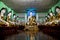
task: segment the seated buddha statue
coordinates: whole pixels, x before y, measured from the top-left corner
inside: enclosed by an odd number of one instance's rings
[[[56,17],[58,24],[60,21],[60,7],[57,6],[56,9],[56,13],[57,13]]]
[[[49,21],[50,25],[55,26],[56,23],[57,25],[56,21],[56,17],[53,15],[52,11],[49,15],[50,17],[49,16]]]
[[[16,18],[17,18],[16,14],[13,14],[13,22],[16,22]]]
[[[32,16],[31,18],[30,16],[28,23],[25,28],[25,29],[32,30],[38,30],[37,24],[36,20],[34,16]]]
[[[49,19],[51,20],[48,20],[52,22],[54,19],[55,21],[55,17],[52,12],[51,14],[50,12],[49,16],[51,17]]]
[[[47,16],[46,16],[45,20],[44,25],[48,25],[49,23],[49,17],[50,19],[49,15]]]
[[[27,35],[28,34],[29,35],[29,39],[31,40],[35,40],[35,36],[39,29],[38,28],[35,16],[32,15],[32,11],[30,14],[30,16],[28,16],[28,21],[26,25],[24,30],[27,30],[25,31]]]
[[[8,22],[10,27],[14,25],[15,24],[11,19],[11,15],[12,15],[11,11],[10,11],[7,16],[7,22]]]
[[[36,21],[35,17],[32,16],[29,20],[29,25],[36,25],[37,24]]]
[[[10,24],[6,21],[5,20],[4,16],[5,17],[4,15],[6,11],[6,8],[2,8],[0,12],[0,25],[4,25],[8,26]]]
[[[47,22],[46,23],[46,24],[51,25],[52,25],[52,26],[56,24],[55,19],[56,21],[56,19],[52,12],[48,14],[50,15],[49,16],[47,20],[49,21]]]
[[[19,16],[16,16],[16,14],[14,19],[15,25],[19,25],[22,24],[22,25],[24,24],[20,23]]]

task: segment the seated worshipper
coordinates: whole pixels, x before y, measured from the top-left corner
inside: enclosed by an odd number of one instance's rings
[[[57,6],[56,9],[56,14],[57,12],[56,17],[58,24],[60,24],[60,7]]]
[[[15,24],[11,19],[12,11],[10,11],[7,16],[7,22],[8,22],[10,27],[14,25]]]
[[[4,25],[9,26],[9,23],[5,21],[5,17],[4,19],[5,15],[3,14],[5,14],[7,10],[5,9],[7,8],[2,8],[0,12],[0,25]]]

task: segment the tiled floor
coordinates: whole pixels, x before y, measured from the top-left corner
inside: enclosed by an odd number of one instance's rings
[[[5,40],[27,40],[27,37],[25,33],[20,33],[18,34],[12,35],[5,38]],[[43,32],[39,32],[36,36],[36,40],[56,40],[52,38],[52,37],[42,33]]]

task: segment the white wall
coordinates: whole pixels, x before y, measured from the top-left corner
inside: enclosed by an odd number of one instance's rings
[[[42,22],[45,18],[45,16],[49,13],[37,13],[36,17],[37,15],[36,20]],[[20,18],[20,20],[24,21],[28,21],[27,20],[26,16],[27,17],[26,13],[17,13],[17,14]]]

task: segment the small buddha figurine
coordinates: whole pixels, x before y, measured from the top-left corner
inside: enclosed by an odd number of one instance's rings
[[[17,18],[16,14],[13,14],[13,22],[16,22],[16,18]]]
[[[46,16],[45,20],[44,25],[48,25],[49,24],[49,20],[50,16],[48,16],[50,15]]]
[[[49,22],[50,16],[48,15],[46,19],[47,22]]]
[[[60,7],[58,6],[57,5],[55,11],[56,9],[56,20],[57,24],[60,24]]]
[[[15,21],[16,25],[20,25],[20,23],[19,16],[15,16],[14,23]],[[21,24],[23,25],[22,22]]]
[[[9,26],[15,25],[14,24],[14,22],[12,22],[11,17],[12,14],[11,11],[8,13],[7,20],[8,24],[9,22]]]
[[[9,24],[6,20],[5,22],[4,15],[6,12],[7,11],[6,8],[2,8],[0,14],[0,24],[2,24],[8,26]]]
[[[30,12],[30,15],[28,16],[28,22],[27,22],[29,25],[33,25],[34,23],[36,23],[35,15],[34,17],[32,12]],[[33,24],[32,23],[33,23]]]
[[[17,14],[13,14],[13,21],[16,25],[20,24],[19,18],[20,17],[15,15]]]
[[[56,24],[55,20],[56,20],[54,15],[53,14],[51,10],[51,13],[47,14],[49,15],[47,20],[48,20],[46,23],[46,24],[51,25],[55,25]]]
[[[58,21],[59,19],[60,21],[60,7],[57,6],[56,9],[57,17],[56,15]]]
[[[55,18],[55,17],[52,12],[49,14],[50,16],[49,20],[50,19],[49,21],[51,22],[56,19]]]
[[[52,12],[49,14],[50,16],[49,20],[50,24],[50,25],[55,26],[56,23],[57,25],[56,18],[53,14]]]

